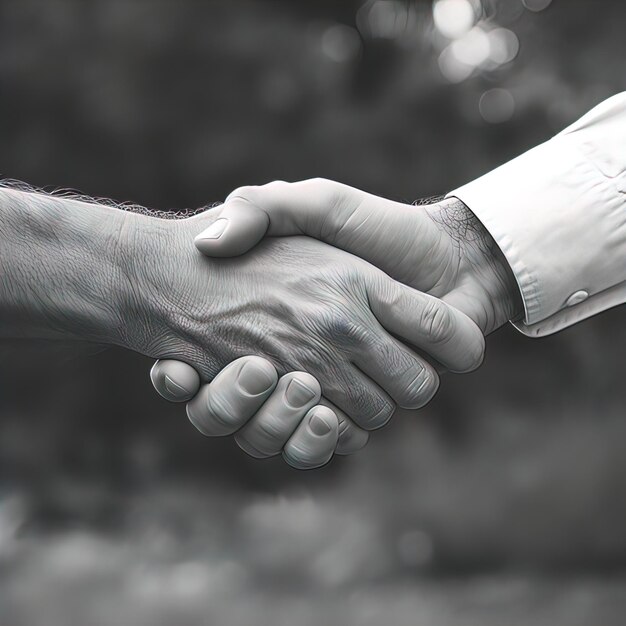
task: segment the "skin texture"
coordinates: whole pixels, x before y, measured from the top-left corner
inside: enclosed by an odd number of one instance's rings
[[[388,421],[397,405],[416,409],[428,402],[439,385],[435,368],[394,337],[400,337],[413,347],[426,348],[432,345],[442,361],[457,370],[467,370],[476,367],[482,359],[483,341],[481,333],[466,317],[435,299],[407,289],[358,259],[309,239],[293,238],[267,242],[257,247],[254,254],[216,266],[231,274],[236,267],[244,276],[248,273],[247,286],[230,278],[223,280],[233,288],[219,303],[220,332],[212,332],[212,353],[231,355],[233,343],[243,352],[266,356],[281,374],[292,370],[312,373],[323,391],[322,404],[332,409],[339,419],[340,443],[337,450],[347,454],[365,444],[363,431],[381,427]],[[204,215],[175,223],[188,222],[183,233],[190,252],[189,265],[182,273],[189,281],[197,264],[202,271],[204,259],[188,245],[196,224]],[[247,445],[243,435],[236,440],[246,451],[256,456],[269,456],[279,453],[289,438],[289,432],[281,433],[266,426],[260,426],[272,431],[277,440],[272,447],[260,450]],[[191,335],[186,362],[191,363],[207,356],[196,347],[207,340]],[[458,355],[446,349],[456,338],[470,347]],[[182,284],[153,288],[154,293],[177,293]],[[187,314],[193,303],[182,294],[172,300],[184,303]],[[212,381],[215,366],[212,362],[201,377]],[[181,257],[176,255],[177,277],[180,282]],[[241,319],[242,307],[246,316],[253,314],[252,323]],[[440,320],[444,322],[446,337],[440,337]],[[204,271],[196,275],[206,282],[208,274]],[[292,433],[297,427],[297,421],[290,421]],[[245,307],[241,303],[241,294],[245,294]],[[267,316],[268,306],[274,314]],[[267,416],[259,421],[266,425]]]
[[[141,260],[144,286],[140,290],[156,296],[155,312],[147,321],[151,331],[138,348],[168,350],[171,330],[176,338],[171,349],[184,352],[188,363],[199,363],[202,377],[212,379],[234,354],[255,352],[270,359],[281,373],[291,368],[309,372],[324,386],[326,396],[346,410],[356,407],[355,418],[364,425],[379,426],[387,421],[395,403],[405,408],[416,408],[428,401],[437,388],[437,376],[433,367],[417,355],[408,345],[424,347],[440,332],[439,325],[421,324],[417,311],[430,318],[450,320],[444,329],[452,342],[457,335],[467,341],[468,348],[459,359],[449,359],[455,368],[465,370],[475,367],[482,357],[482,336],[469,319],[436,299],[407,288],[361,260],[309,238],[288,238],[263,242],[248,256],[211,262],[189,246],[184,250],[184,241],[188,241],[190,226],[182,220],[171,224],[182,229],[165,238],[159,248],[159,269],[147,275],[150,266]],[[442,360],[451,356],[442,349]],[[133,255],[132,263],[137,263],[138,255]]]
[[[420,207],[390,201],[332,181],[314,179],[292,184],[278,181],[259,187],[243,187],[233,192],[222,206],[208,212],[213,216],[213,223],[195,238],[196,247],[205,255],[217,258],[238,256],[252,249],[266,236],[309,235],[369,261],[399,281],[444,300],[466,313],[485,335],[522,313],[522,306],[518,290],[507,263],[490,236],[467,207],[454,198]],[[431,333],[431,342],[419,346],[427,353],[441,361],[467,352],[469,346],[458,336],[454,342],[445,337],[435,339]],[[431,319],[431,324],[441,330],[443,321]],[[412,315],[408,310],[401,315]]]
[[[381,198],[342,184],[323,179],[313,179],[294,183],[278,181],[257,187],[243,187],[233,191],[222,206],[210,211],[214,216],[214,224],[196,238],[196,247],[208,256],[225,257],[240,255],[251,249],[265,236],[307,235],[363,258],[403,283],[444,300],[466,313],[487,334],[522,313],[522,307],[518,289],[506,261],[488,233],[467,207],[454,198],[423,206],[408,205]]]
[[[302,449],[301,428],[315,415],[330,419],[328,411],[314,408],[320,403],[328,407],[339,421],[339,438],[350,442],[362,438],[363,427],[371,429],[385,425],[397,406],[417,408],[429,401],[439,385],[436,369],[417,354],[413,347],[460,342],[469,347],[459,358],[442,349],[438,355],[449,366],[463,371],[479,365],[484,345],[479,329],[463,314],[437,300],[394,281],[369,263],[313,239],[302,237],[263,241],[247,256],[231,259],[208,259],[188,243],[214,221],[208,214],[170,221],[78,201],[0,189],[0,216],[3,226],[0,260],[4,280],[0,282],[0,330],[6,338],[70,339],[124,347],[154,358],[181,361],[193,367],[206,384],[233,360],[253,354],[265,358],[281,377],[276,386],[290,410],[264,440],[279,405],[243,427],[236,439],[257,457]],[[191,390],[172,377],[168,393]],[[206,430],[206,423],[190,404],[193,422]],[[295,380],[283,378],[299,372]]]
[[[184,402],[193,398],[193,402],[187,403],[187,414],[192,424],[205,436],[224,436],[233,434],[243,428],[254,416],[258,425],[261,417],[268,422],[264,431],[273,433],[276,453],[281,452],[284,460],[295,469],[314,469],[324,465],[336,454],[351,454],[363,448],[368,440],[370,433],[353,425],[350,419],[337,409],[316,405],[309,411],[302,411],[300,420],[293,429],[286,442],[274,424],[283,422],[294,412],[286,397],[284,384],[277,388],[279,376],[274,367],[268,360],[257,356],[245,356],[229,364],[210,382],[201,386],[200,376],[191,366],[183,362],[169,359],[157,361],[150,372],[151,380],[159,395],[172,402]],[[290,372],[279,380],[299,378],[304,385],[311,384],[311,375],[305,372]],[[236,436],[237,443],[248,453],[259,458],[253,446],[247,446],[244,437]]]
[[[280,378],[274,367],[265,359],[255,356],[247,356],[230,363],[199,393],[200,379],[196,371],[185,363],[172,360],[158,361],[152,369],[151,378],[156,389],[169,401],[180,402],[195,398],[187,406],[187,414],[192,424],[205,436],[224,436],[237,433],[236,439],[240,446],[250,454],[259,457],[281,453],[287,463],[296,469],[311,469],[326,465],[336,450],[339,434],[339,421],[331,409],[315,404],[319,399],[319,384],[312,376],[304,372],[291,372]],[[313,388],[316,392],[313,398],[300,407],[295,407],[289,402],[286,391],[294,380],[305,388]]]

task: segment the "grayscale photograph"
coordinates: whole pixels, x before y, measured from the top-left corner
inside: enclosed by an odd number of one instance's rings
[[[626,623],[626,360],[626,82],[626,2],[606,0],[0,0],[0,626],[621,626]]]

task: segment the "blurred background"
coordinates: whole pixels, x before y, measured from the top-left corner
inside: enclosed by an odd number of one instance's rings
[[[158,398],[149,384],[149,359],[122,351],[77,356],[39,345],[3,345],[0,363],[0,623],[12,626],[395,625],[565,626],[623,624],[626,607],[626,390],[623,382],[626,329],[621,307],[545,340],[529,340],[507,326],[489,338],[486,363],[477,373],[447,376],[435,401],[421,412],[400,415],[357,456],[337,459],[320,471],[300,474],[276,459],[260,462],[246,457],[232,441],[203,439],[188,423],[182,408]],[[0,175],[43,187],[64,187],[160,209],[195,207],[221,200],[238,185],[324,176],[402,201],[443,193],[550,137],[602,99],[626,88],[626,3],[608,0],[345,0],[252,1],[6,0],[0,2]]]

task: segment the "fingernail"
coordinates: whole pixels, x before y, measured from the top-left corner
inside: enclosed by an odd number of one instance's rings
[[[332,425],[325,419],[321,416],[316,413],[313,413],[309,420],[309,428],[312,433],[318,436],[323,436],[329,433],[332,429]]]
[[[251,363],[245,363],[238,376],[238,383],[245,393],[252,395],[258,395],[266,391],[272,387],[275,381],[271,374],[263,368],[260,368]]]
[[[220,238],[224,231],[227,225],[229,220],[226,218],[219,218],[210,226],[198,235],[196,239],[216,239]]]
[[[164,377],[164,385],[167,391],[168,391],[172,394],[177,397],[187,395],[189,391],[174,381],[166,374]]]
[[[289,405],[290,405],[294,408],[298,408],[302,407],[312,400],[316,396],[316,392],[297,379],[293,378],[289,383],[285,393],[285,397]]]

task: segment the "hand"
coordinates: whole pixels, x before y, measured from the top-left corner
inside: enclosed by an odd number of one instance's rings
[[[276,447],[282,446],[282,458],[294,468],[304,470],[318,468],[326,464],[332,457],[338,443],[339,425],[336,415],[330,408],[314,404],[320,393],[303,407],[295,408],[289,402],[291,383],[319,389],[319,385],[313,377],[303,372],[291,372],[279,379],[278,374],[270,362],[259,357],[250,356],[241,358],[226,366],[211,383],[200,386],[200,379],[196,371],[185,363],[172,360],[157,361],[150,373],[154,388],[165,398],[176,403],[195,398],[187,406],[187,414],[193,425],[205,436],[221,436],[236,433],[235,438],[246,449],[247,431],[252,442],[251,454],[264,445],[263,438],[271,437],[276,431],[274,420],[284,421],[295,417],[296,427],[286,443],[277,442]],[[366,444],[367,432],[354,430],[356,437],[362,432],[361,441],[344,442],[359,447]]]
[[[208,261],[185,243],[207,223],[206,214],[168,223],[173,230],[165,235],[150,237],[150,245],[160,247],[147,264],[141,254],[132,256],[140,263],[144,286],[139,291],[155,295],[154,310],[167,312],[165,321],[153,324],[155,314],[141,316],[150,323],[137,334],[147,343],[134,349],[162,358],[182,360],[196,368],[207,382],[233,358],[254,352],[269,359],[281,373],[293,370],[309,371],[320,382],[324,396],[323,403],[333,410],[341,423],[339,451],[350,452],[349,442],[363,440],[354,421],[367,430],[379,427],[388,421],[397,405],[414,409],[426,403],[437,390],[438,378],[434,368],[391,334],[418,348],[426,350],[447,367],[461,372],[476,367],[482,359],[483,336],[467,317],[438,300],[400,285],[372,266],[338,250],[306,238],[294,238],[262,243],[254,252],[241,259]],[[276,418],[276,431],[260,448],[250,433],[263,428],[259,423],[238,433],[238,443],[256,456],[269,456],[279,453],[299,423],[295,418],[285,421]],[[307,403],[318,393],[312,389]]]
[[[189,364],[208,382],[229,362],[254,352],[268,359],[280,373],[308,370],[319,382],[341,426],[342,439],[357,427],[341,409],[367,428],[377,428],[389,419],[396,405],[415,408],[427,402],[437,389],[438,381],[436,370],[415,353],[411,346],[425,349],[450,368],[462,370],[477,366],[482,357],[483,339],[478,328],[467,317],[438,300],[405,287],[362,260],[309,238],[292,238],[263,243],[243,259],[206,259],[187,244],[193,235],[210,225],[207,213],[183,220],[163,220],[87,202],[5,189],[0,194],[0,211],[6,236],[0,260],[8,280],[0,282],[0,326],[5,337],[74,340],[125,347],[155,358],[175,359]],[[275,415],[271,437],[263,437],[263,421],[237,433],[241,444],[258,457],[280,453],[303,417],[294,412],[282,418]],[[320,387],[301,379],[291,381],[283,394],[292,408],[308,409],[320,401]]]
[[[365,259],[399,281],[443,300],[464,312],[487,334],[522,313],[521,297],[514,278],[505,259],[485,229],[465,205],[453,198],[429,205],[417,206],[390,201],[332,181],[315,179],[295,183],[275,182],[259,187],[242,187],[229,195],[224,205],[210,211],[215,222],[196,238],[196,247],[208,256],[221,257],[240,255],[252,248],[265,236],[308,235]]]

